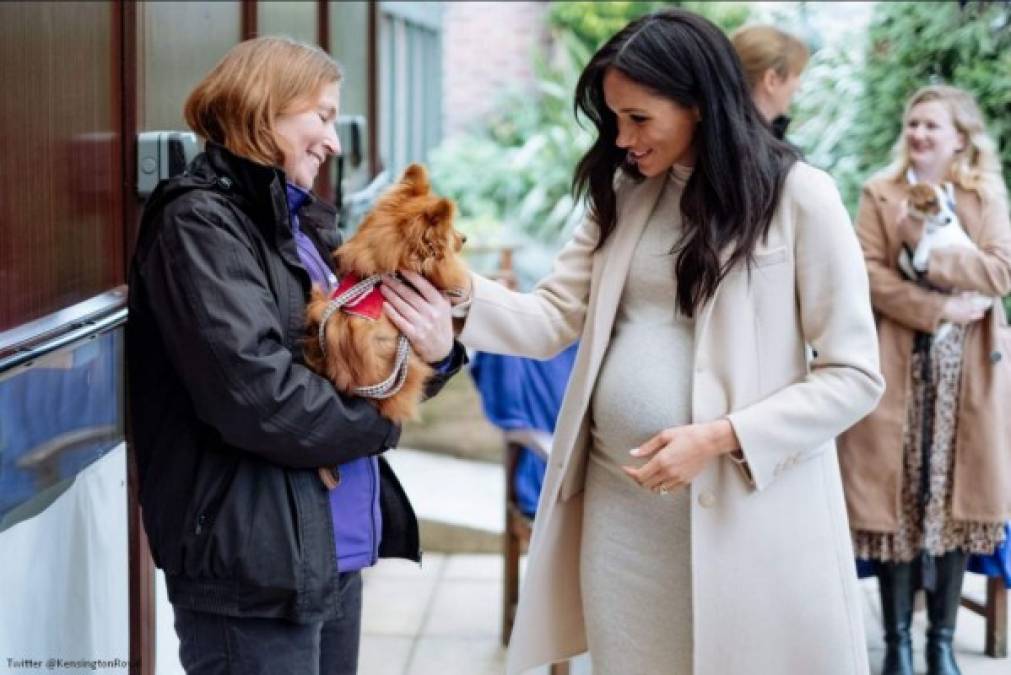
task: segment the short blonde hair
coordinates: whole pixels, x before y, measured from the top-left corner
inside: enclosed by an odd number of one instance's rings
[[[324,86],[342,80],[342,69],[327,53],[317,47],[281,37],[260,37],[239,43],[230,49],[189,95],[184,106],[184,116],[189,127],[205,140],[221,144],[233,153],[264,165],[283,166],[284,156],[274,130],[274,122],[279,115],[309,104]]]
[[[974,97],[967,91],[948,85],[931,85],[918,89],[907,101],[903,115],[903,125],[893,149],[894,162],[886,171],[895,179],[903,178],[911,165],[905,131],[906,122],[914,106],[931,101],[939,101],[947,108],[951,115],[955,128],[964,135],[966,141],[964,149],[956,154],[949,168],[947,178],[963,189],[975,191],[987,197],[994,197],[1005,193],[1001,166],[995,144],[986,131],[983,115]]]
[[[754,90],[770,68],[784,79],[793,74],[799,75],[806,67],[810,54],[808,47],[798,38],[772,26],[755,24],[739,28],[731,35],[731,40],[741,62],[750,88]]]

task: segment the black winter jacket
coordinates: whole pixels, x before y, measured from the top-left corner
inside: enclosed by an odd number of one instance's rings
[[[337,617],[337,565],[329,496],[315,469],[383,452],[397,443],[400,430],[364,399],[343,396],[303,363],[304,312],[311,281],[301,264],[290,227],[283,172],[236,156],[211,142],[184,175],[162,182],[146,204],[129,278],[129,320],[127,328],[128,400],[144,523],[155,562],[165,572],[170,602],[183,608],[237,616],[282,617],[302,623]],[[388,464],[380,457],[382,534],[380,556],[420,560],[418,525],[410,503]],[[334,210],[316,199],[300,209],[300,223],[327,261],[339,241]],[[455,343],[451,371],[431,382],[431,395],[465,362],[463,349]]]

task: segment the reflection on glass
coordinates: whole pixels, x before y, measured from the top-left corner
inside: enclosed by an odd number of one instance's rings
[[[0,198],[0,297],[0,331],[11,329],[104,291],[123,282],[121,98],[120,68],[112,46],[117,31],[116,2],[0,2],[0,90],[8,94],[0,118],[0,176],[4,177]]]
[[[341,64],[344,74],[341,86],[341,111],[343,123],[339,128],[344,159],[330,163],[330,184],[341,183],[340,195],[344,198],[366,187],[371,180],[373,167],[368,165],[368,97],[370,86],[368,68],[369,41],[367,37],[369,29],[369,7],[366,1],[348,1],[344,2],[329,2],[329,23],[330,53]],[[357,121],[357,148],[352,141],[352,119]],[[359,162],[352,161],[353,150],[358,150]]]
[[[0,380],[0,531],[41,511],[71,484],[76,474],[112,449],[124,439],[122,399],[122,333],[121,329],[97,337],[78,346],[46,357],[27,369]]]
[[[215,2],[142,2],[136,4],[138,13],[138,50],[143,56],[143,78],[141,82],[139,121],[141,130],[187,130],[182,113],[184,102],[191,91],[233,45],[240,41],[241,3],[234,0]]]
[[[260,0],[257,4],[258,11],[257,26],[259,35],[280,35],[289,37],[308,44],[317,44],[317,29],[318,2],[309,0],[290,0],[278,1]]]

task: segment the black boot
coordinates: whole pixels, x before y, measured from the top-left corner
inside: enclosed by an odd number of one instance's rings
[[[886,653],[881,675],[914,675],[910,628],[913,606],[914,593],[916,588],[913,563],[890,563],[878,562],[877,571],[885,635]]]
[[[962,675],[955,661],[952,643],[956,625],[956,619],[961,597],[962,580],[968,555],[961,551],[953,551],[934,559],[936,570],[936,584],[933,591],[927,589],[927,604],[928,622],[926,657],[928,668],[928,675]]]

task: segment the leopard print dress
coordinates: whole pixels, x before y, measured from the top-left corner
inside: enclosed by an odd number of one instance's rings
[[[956,549],[975,554],[991,554],[1004,537],[1003,522],[958,521],[951,515],[952,479],[965,328],[955,325],[931,346],[928,353],[914,352],[911,363],[911,403],[908,407],[903,444],[904,467],[898,528],[896,532],[885,533],[856,530],[852,535],[857,558],[896,563],[911,562],[924,550],[935,557]],[[922,441],[924,412],[932,409],[934,413],[933,432],[929,462],[929,486],[925,509],[921,505]],[[932,387],[923,377],[924,358],[930,358]]]

